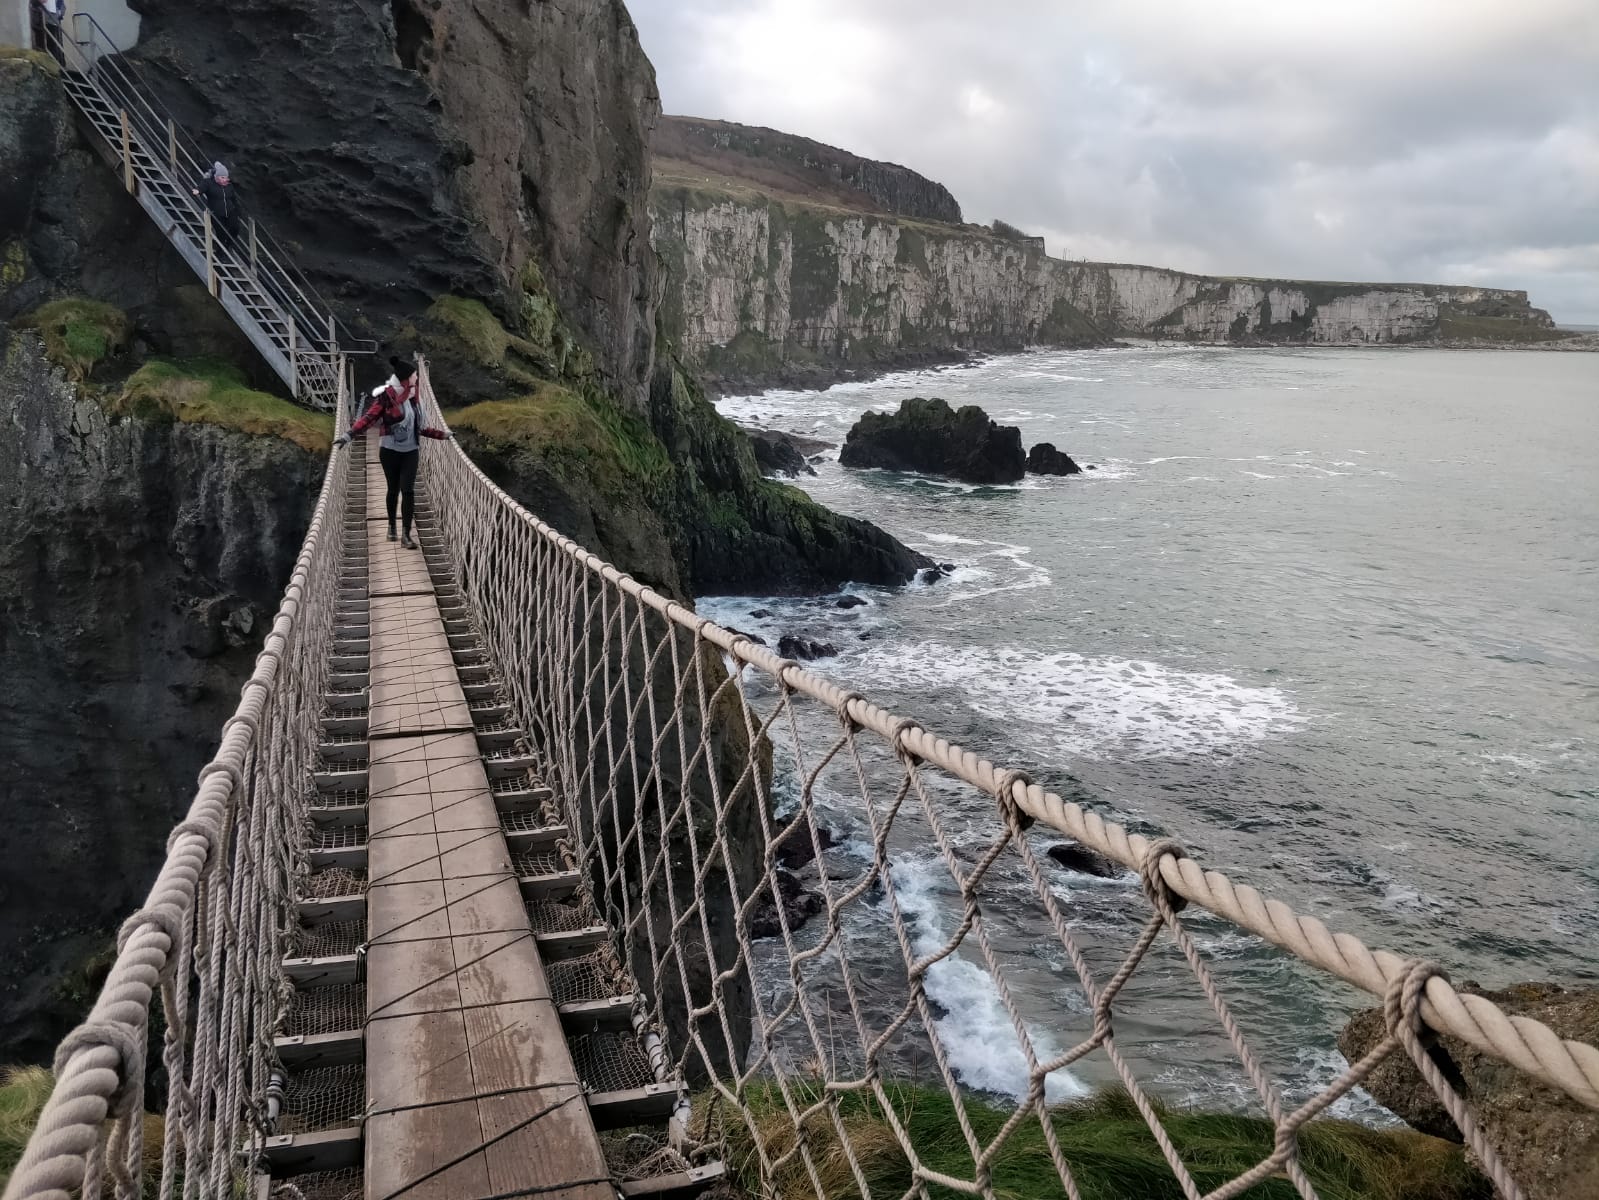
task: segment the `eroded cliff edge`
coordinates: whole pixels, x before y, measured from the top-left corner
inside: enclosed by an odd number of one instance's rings
[[[958,352],[1106,345],[1121,337],[1156,337],[1221,344],[1394,345],[1528,344],[1561,339],[1548,313],[1532,306],[1525,291],[1431,284],[1322,282],[1214,277],[1140,265],[1061,260],[1047,255],[1042,241],[999,223],[989,228],[933,216],[936,210],[892,209],[849,181],[797,177],[780,135],[732,137],[705,122],[667,124],[672,136],[657,139],[652,234],[665,271],[662,327],[682,349],[686,361],[724,389],[805,383],[950,357]],[[680,143],[698,131],[701,154],[690,160]]]

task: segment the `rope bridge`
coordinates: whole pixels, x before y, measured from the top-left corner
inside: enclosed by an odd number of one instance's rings
[[[1008,1146],[1039,1129],[1062,1194],[1084,1194],[1051,1115],[1070,1067],[1122,1084],[1186,1197],[1232,1198],[1265,1180],[1286,1178],[1303,1198],[1317,1193],[1301,1162],[1299,1133],[1394,1053],[1414,1061],[1505,1198],[1522,1194],[1463,1100],[1427,1052],[1434,1033],[1458,1038],[1590,1107],[1599,1108],[1599,1051],[1453,988],[1438,966],[1373,949],[1194,861],[1176,841],[1143,839],[950,742],[636,582],[523,510],[451,443],[423,449],[421,499],[488,662],[484,685],[527,732],[528,751],[565,834],[544,856],[573,876],[574,904],[610,930],[588,965],[626,995],[648,1074],[675,1090],[667,1135],[639,1152],[689,1166],[738,1153],[741,1179],[763,1196],[889,1195],[871,1182],[854,1115],[869,1107],[910,1166],[905,1198],[947,1191],[992,1199]],[[115,965],[89,1017],[58,1049],[55,1089],[5,1197],[225,1197],[255,1189],[282,1121],[288,1070],[278,1049],[295,984],[284,976],[310,871],[316,773],[327,749],[319,725],[336,668],[334,621],[346,548],[338,518],[360,480],[347,450],[331,456],[314,516],[279,613],[145,905],[123,924]],[[1169,1134],[1162,1108],[1115,1029],[1158,953],[1189,974],[1276,1136],[1260,1162],[1207,1192]],[[1200,909],[1383,1001],[1388,1036],[1368,1056],[1295,1105],[1244,1034],[1190,925]],[[949,1030],[961,1020],[930,996],[929,980],[956,962],[980,971],[1007,1021],[1023,1078],[997,1124],[973,1119],[980,1097],[952,1059]],[[1071,837],[1135,873],[1138,890],[1103,893],[1140,910],[1131,944],[1107,963],[1077,935],[1034,844],[1042,830]],[[1029,948],[1059,958],[1056,983],[1076,998],[1045,1024],[1021,1001],[1012,927],[994,917],[1001,881]],[[932,1167],[911,1133],[910,1080],[949,1099],[969,1166],[957,1174]],[[900,862],[910,847],[935,857],[954,927],[930,933],[918,920]],[[783,863],[796,857],[820,863],[815,916],[801,928],[783,901]],[[865,867],[835,874],[824,809],[843,810],[866,829]],[[146,1145],[144,1108],[149,1094],[165,1093],[159,1152]],[[431,424],[444,425],[424,369],[421,390]],[[305,1195],[291,1179],[253,1194]],[[612,1163],[620,1195],[639,1194]]]

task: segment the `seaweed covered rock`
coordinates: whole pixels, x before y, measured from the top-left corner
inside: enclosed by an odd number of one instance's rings
[[[1083,473],[1081,467],[1066,453],[1056,449],[1053,443],[1036,443],[1029,451],[1026,462],[1026,471],[1031,474],[1070,475]]]
[[[896,471],[915,471],[948,476],[966,482],[984,484],[1015,482],[1023,477],[1026,463],[1019,428],[998,425],[974,404],[955,410],[944,399],[907,399],[895,414],[867,413],[852,427],[839,458],[842,465],[860,468],[878,467]]]

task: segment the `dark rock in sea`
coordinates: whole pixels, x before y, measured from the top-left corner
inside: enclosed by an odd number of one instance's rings
[[[836,655],[839,651],[833,644],[795,635],[785,635],[780,638],[778,645],[778,652],[782,657],[799,660],[813,660]]]
[[[1091,848],[1075,842],[1067,842],[1050,847],[1047,851],[1049,857],[1066,869],[1099,878],[1115,878],[1125,873],[1125,869],[1113,860]]]
[[[896,414],[865,413],[852,428],[839,457],[842,465],[860,468],[879,467],[891,470],[926,472],[978,484],[1009,483],[1022,479],[1026,467],[1019,428],[999,426],[975,405],[955,410],[943,399],[913,398],[905,401]]]
[[[949,577],[955,569],[953,564],[937,564],[921,569],[916,576],[917,581],[930,585]]]
[[[769,618],[773,615],[771,611],[763,608],[762,609],[752,610],[749,614],[750,617],[757,619]]]
[[[834,606],[840,609],[850,609],[867,605],[868,601],[861,597],[849,594],[846,594],[837,599]]]
[[[763,475],[793,477],[816,474],[789,435],[768,430],[746,429],[753,449],[756,461]]]
[[[1475,1115],[1488,1141],[1497,1149],[1528,1200],[1568,1200],[1599,1195],[1599,1113],[1452,1037],[1440,1036],[1432,1045],[1429,1053]],[[1511,1016],[1531,1017],[1551,1027],[1560,1037],[1593,1045],[1599,1042],[1599,988],[1568,989],[1552,983],[1526,983],[1491,992],[1469,982],[1457,990],[1486,997]],[[1420,1131],[1459,1142],[1463,1137],[1436,1096],[1402,1049],[1389,1056],[1364,1082],[1365,1089],[1379,1102]],[[1386,1031],[1381,1007],[1357,1013],[1338,1036],[1338,1048],[1351,1063],[1359,1060],[1384,1038]]]
[[[750,936],[755,939],[778,937],[783,933],[778,909],[791,932],[804,925],[809,918],[824,909],[825,901],[820,894],[808,888],[790,871],[780,868],[775,871],[778,896],[774,899],[769,885],[762,885],[760,901],[753,910],[749,923]]]
[[[1036,443],[1028,453],[1026,461],[1026,472],[1033,474],[1068,475],[1081,473],[1081,468],[1068,454],[1055,448],[1052,443]]]
[[[836,833],[826,825],[816,824],[814,841],[809,825],[796,816],[783,824],[782,829],[774,840],[776,847],[775,854],[779,863],[791,870],[798,870],[817,860],[818,851],[824,851],[837,845]]]
[[[956,564],[947,562],[937,564],[938,568],[945,574],[952,574],[956,569]]]
[[[732,626],[728,626],[729,631],[754,643],[764,646],[768,645],[767,641],[759,635]]]
[[[1089,464],[1085,470],[1094,471],[1099,469],[1097,465],[1093,464]]]

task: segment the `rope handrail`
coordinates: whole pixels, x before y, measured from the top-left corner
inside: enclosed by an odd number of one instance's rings
[[[54,1061],[55,1085],[3,1195],[63,1200],[98,1189],[97,1169],[111,1169],[119,1197],[137,1198],[147,1048],[157,996],[168,1025],[163,1053],[173,1100],[166,1124],[163,1175],[170,1182],[180,1142],[186,1143],[195,1186],[201,1166],[215,1184],[230,1177],[245,1111],[239,1097],[248,1089],[265,1090],[263,1030],[270,1030],[279,984],[271,955],[280,945],[288,905],[304,795],[297,783],[308,769],[317,708],[308,703],[325,678],[339,550],[337,517],[349,478],[348,456],[331,455],[294,570],[234,714],[224,723],[219,748],[199,775],[196,797],[168,840],[166,857],[144,903],[119,929],[117,956],[86,1020],[61,1043]],[[349,427],[342,360],[336,431]],[[261,945],[242,948],[224,937],[250,927]],[[225,1045],[239,1054],[233,1063],[220,1057]],[[205,1194],[229,1195],[225,1184]]]
[[[452,439],[448,446],[473,480],[563,554],[678,626],[716,645],[738,663],[754,667],[924,760],[1026,814],[1137,872],[1147,867],[1153,842],[1043,789],[1016,770],[1003,768],[817,674],[639,582],[527,511],[486,475]],[[1409,960],[1386,950],[1373,951],[1351,934],[1334,932],[1321,922],[1199,863],[1184,853],[1167,851],[1155,859],[1160,878],[1172,892],[1380,999],[1406,973]],[[1428,979],[1420,1012],[1429,1027],[1458,1038],[1521,1069],[1589,1107],[1599,1109],[1599,1047],[1561,1038],[1536,1019],[1509,1016],[1484,997],[1459,992],[1439,973]],[[431,419],[447,429],[447,422],[432,393],[424,365],[422,380]]]

